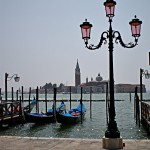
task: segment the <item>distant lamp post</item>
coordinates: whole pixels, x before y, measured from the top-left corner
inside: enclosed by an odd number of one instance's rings
[[[145,70],[140,68],[140,99],[142,102],[143,98],[143,88],[142,83],[143,85],[142,80],[142,78],[145,74],[145,79],[149,79],[150,77],[150,73],[149,75],[148,70],[143,71]]]
[[[14,76],[9,77],[9,74],[5,73],[5,100],[7,103],[7,81],[9,81],[14,77],[15,82],[19,82],[20,78],[20,76],[19,78],[17,74],[12,75]]]
[[[138,41],[139,35],[140,37],[140,32],[142,21],[141,21],[135,17],[132,21],[128,22],[131,26],[132,35],[135,39],[134,44],[133,42],[126,44],[125,45],[121,37],[121,34],[117,31],[112,30],[112,19],[114,16],[116,2],[113,0],[106,0],[106,2],[104,2],[104,4],[106,12],[106,17],[108,17],[109,21],[109,29],[108,31],[104,31],[101,35],[100,42],[95,46],[92,44],[88,45],[88,40],[90,39],[90,35],[92,26],[87,20],[87,19],[79,26],[81,27],[82,39],[84,39],[85,45],[89,50],[94,50],[99,49],[102,45],[103,43],[106,44],[108,39],[109,57],[109,78],[110,84],[109,88],[110,94],[110,99],[109,116],[109,120],[108,127],[105,133],[105,137],[108,138],[120,138],[120,133],[117,127],[117,124],[115,120],[116,113],[115,112],[114,92],[114,82],[113,63],[113,45],[114,39],[116,43],[120,43],[122,47],[127,48],[132,48],[136,46]]]

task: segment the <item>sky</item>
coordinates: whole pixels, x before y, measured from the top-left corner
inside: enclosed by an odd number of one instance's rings
[[[16,89],[23,86],[27,91],[29,87],[34,88],[45,85],[45,83],[54,83],[58,84],[63,83],[66,85],[71,86],[75,85],[75,69],[77,61],[78,60],[81,73],[81,81],[82,83],[86,81],[86,77],[95,79],[99,72],[105,81],[109,79],[109,59],[108,44],[104,44],[100,49],[93,51],[86,49],[82,39],[80,26],[86,18],[93,26],[89,43],[97,45],[100,39],[102,32],[107,31],[109,27],[108,18],[106,17],[104,5],[105,0],[57,0],[0,0],[0,86],[4,92],[4,80],[6,71],[10,76],[17,74],[20,76],[20,81],[18,84],[13,80],[9,81],[8,86],[8,91],[12,86]],[[129,23],[134,17],[136,15],[143,22],[141,30],[141,36],[139,39],[138,45],[134,48],[130,49],[125,49],[118,44],[114,43],[114,49],[113,53],[114,61],[114,76],[115,84],[123,83],[126,84],[140,84],[140,68],[150,71],[148,54],[150,50],[149,38],[150,32],[150,20],[149,13],[150,0],[116,0],[115,15],[113,19],[113,30],[120,32],[124,43],[134,42],[134,39],[131,34],[131,29]],[[146,86],[147,90],[150,90],[150,79],[145,79],[143,76],[143,82]]]

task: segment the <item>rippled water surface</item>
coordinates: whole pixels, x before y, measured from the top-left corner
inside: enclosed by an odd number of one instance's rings
[[[40,125],[32,123],[27,123],[23,125],[17,125],[12,127],[8,127],[1,129],[0,130],[0,135],[24,136],[35,137],[47,137],[68,138],[91,138],[93,139],[102,138],[104,135],[107,127],[106,122],[106,104],[104,101],[101,101],[97,102],[92,102],[92,116],[90,119],[90,103],[88,102],[84,102],[86,109],[86,118],[83,122],[82,124],[70,125],[63,125],[59,123],[55,123],[45,124]],[[115,99],[118,100],[124,100],[122,101],[117,101],[115,102],[116,114],[116,119],[121,136],[125,139],[150,139],[150,136],[148,136],[145,130],[141,125],[140,129],[136,124],[134,118],[134,94],[132,94],[132,98],[131,103],[129,99],[129,94],[115,94]],[[105,94],[93,94],[92,97],[93,100],[103,100],[105,99]],[[58,94],[56,99],[68,99],[69,101],[70,97],[69,94]],[[45,111],[45,104],[44,102],[40,102],[40,111]],[[80,94],[72,94],[72,99],[80,99]],[[89,94],[84,94],[82,98],[87,100],[91,99]],[[142,96],[147,99],[150,97],[150,93],[147,93]],[[77,106],[79,102],[72,102],[72,108]],[[48,107],[51,108],[52,104],[52,102],[48,102]],[[53,95],[48,95],[48,99],[53,99]],[[66,101],[67,108],[69,109],[70,103]],[[45,95],[40,95],[40,98],[43,99]],[[28,98],[28,95],[25,95],[25,98]],[[60,101],[56,104],[59,105]]]

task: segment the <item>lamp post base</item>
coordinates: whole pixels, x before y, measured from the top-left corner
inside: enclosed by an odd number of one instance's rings
[[[107,149],[111,149],[109,150],[114,149],[123,149],[123,141],[122,137],[118,138],[109,138],[103,137],[102,140],[102,148]]]
[[[116,121],[111,121],[108,123],[108,127],[105,133],[105,137],[108,138],[120,138],[120,133],[117,127],[117,125]]]

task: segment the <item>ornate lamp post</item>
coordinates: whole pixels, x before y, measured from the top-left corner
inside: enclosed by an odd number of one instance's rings
[[[115,7],[116,3],[114,0],[106,0],[106,2],[104,2],[104,4],[106,12],[106,17],[108,17],[109,21],[109,29],[108,31],[104,31],[101,35],[100,42],[95,46],[92,44],[88,45],[88,41],[90,38],[90,34],[92,26],[93,25],[88,22],[87,23],[87,19],[80,25],[82,34],[82,40],[83,38],[86,46],[89,50],[94,50],[99,49],[102,45],[103,43],[107,43],[107,39],[108,40],[109,56],[109,80],[110,84],[109,88],[110,96],[110,101],[109,116],[109,120],[108,127],[105,133],[105,137],[108,138],[120,138],[120,133],[117,127],[117,124],[115,120],[116,113],[115,112],[114,92],[114,82],[113,63],[113,45],[114,39],[117,44],[118,42],[125,48],[132,48],[136,46],[138,41],[139,35],[140,37],[140,32],[142,21],[141,21],[135,17],[132,21],[128,22],[131,26],[132,35],[135,39],[134,43],[132,42],[128,44],[124,44],[124,43],[121,37],[121,34],[117,31],[112,30],[112,20],[114,16]]]
[[[15,82],[19,82],[20,78],[20,76],[19,78],[17,74],[12,75],[14,76],[9,77],[9,74],[5,73],[5,100],[7,103],[7,81],[9,81],[14,77]]]
[[[143,98],[143,94],[142,96],[143,90],[142,82],[142,78],[145,74],[145,78],[148,79],[150,78],[150,73],[149,75],[148,70],[143,71],[145,70],[140,68],[140,99],[142,102]]]

